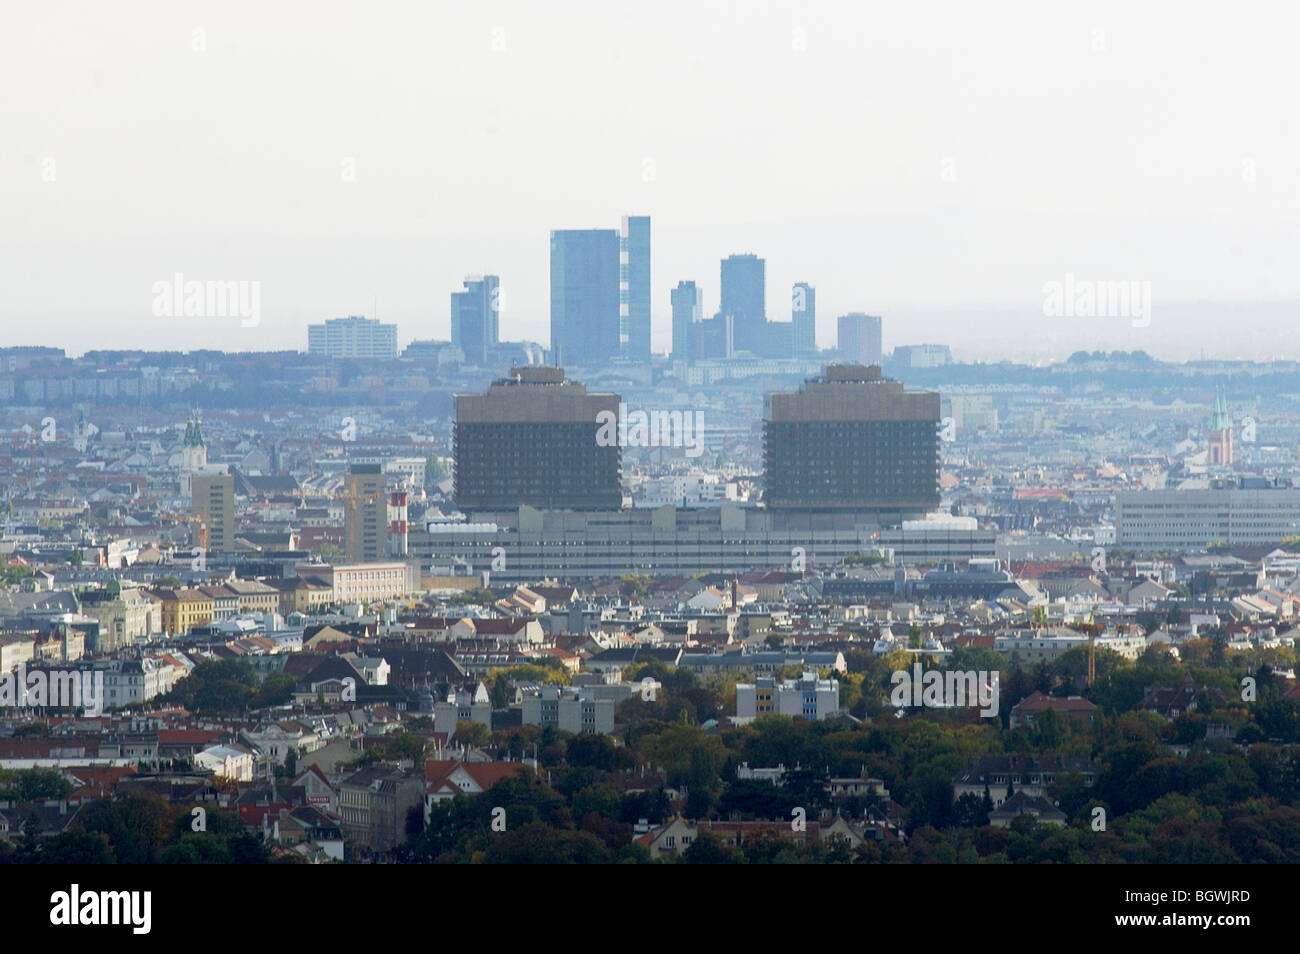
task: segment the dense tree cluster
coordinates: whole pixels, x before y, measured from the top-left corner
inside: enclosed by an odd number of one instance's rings
[[[273,673],[260,682],[251,665],[246,660],[206,660],[199,663],[188,677],[179,681],[171,691],[159,699],[161,703],[181,705],[192,712],[238,714],[251,710],[287,704],[291,701],[295,678],[283,673]]]
[[[980,718],[976,710],[911,710],[898,719],[889,701],[890,674],[913,660],[855,652],[841,681],[841,701],[857,719],[819,721],[769,715],[740,728],[719,728],[716,722],[734,703],[734,684],[651,663],[627,673],[630,679],[652,676],[664,686],[653,701],[634,696],[620,706],[618,738],[527,727],[494,734],[492,743],[516,757],[537,752],[539,774],[501,782],[482,795],[441,802],[404,857],[417,862],[646,862],[649,853],[632,839],[634,823],[660,824],[677,815],[691,819],[788,819],[797,807],[812,817],[856,818],[882,806],[880,795],[832,798],[827,780],[865,775],[878,780],[906,813],[905,842],[869,841],[853,851],[838,843],[799,845],[775,830],[752,834],[738,848],[704,832],[677,859],[682,863],[889,862],[919,863],[1210,862],[1300,861],[1300,707],[1281,696],[1286,686],[1272,668],[1293,663],[1290,650],[1223,655],[1222,640],[1186,643],[1180,660],[1158,646],[1133,663],[1103,649],[1097,652],[1095,685],[1086,686],[1086,649],[1065,654],[1053,663],[1023,669],[988,651],[963,649],[949,657],[944,668],[1001,670],[999,718]],[[981,756],[1060,755],[1092,760],[1097,779],[1090,787],[1079,773],[1060,775],[1047,788],[1047,796],[1067,817],[1062,828],[1023,815],[1004,828],[989,825],[989,793],[954,798],[953,782]],[[1084,694],[1100,707],[1093,724],[1082,724],[1048,711],[1029,725],[1010,726],[1010,708],[1036,690],[1052,695]],[[1150,687],[1179,688],[1189,675],[1198,690],[1193,709],[1172,719],[1137,708]],[[786,766],[782,784],[736,776],[742,762],[752,767]],[[650,791],[640,768],[662,770]],[[1243,700],[1242,678],[1254,679],[1254,699]]]
[[[195,830],[197,817],[191,806],[173,805],[153,793],[132,793],[84,804],[65,832],[46,838],[37,837],[38,818],[31,814],[11,842],[0,841],[0,863],[71,864],[261,864],[271,862],[270,852],[259,837],[245,832],[237,814],[213,807],[203,807],[201,830]]]

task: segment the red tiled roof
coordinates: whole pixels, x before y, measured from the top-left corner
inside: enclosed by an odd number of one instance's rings
[[[99,798],[107,797],[113,793],[117,784],[122,778],[134,774],[138,769],[137,765],[129,766],[99,766],[69,769],[63,773],[84,783],[75,793],[81,796]]]
[[[261,826],[264,817],[268,817],[268,824],[279,820],[280,809],[290,810],[292,806],[286,802],[277,802],[266,805],[261,805],[242,803],[237,803],[236,805],[241,822],[246,826]]]
[[[443,786],[458,767],[474,780],[479,787],[485,790],[502,780],[522,773],[528,769],[523,762],[495,762],[475,763],[452,760],[428,760],[425,764],[426,783],[430,789],[435,790]]]
[[[1041,691],[1036,691],[1015,706],[1014,709],[1025,711],[1044,711],[1050,709],[1057,711],[1071,711],[1088,712],[1097,710],[1097,706],[1082,697],[1070,697],[1062,698],[1045,696]]]

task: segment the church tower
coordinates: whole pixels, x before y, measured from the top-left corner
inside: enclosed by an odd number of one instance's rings
[[[1227,404],[1226,397],[1221,387],[1216,387],[1215,398],[1209,428],[1207,462],[1209,466],[1229,467],[1233,462],[1233,446],[1232,423]]]
[[[200,421],[196,416],[191,416],[187,423],[181,451],[180,483],[182,496],[188,498],[191,494],[192,485],[191,480],[194,475],[202,470],[207,465],[207,452]]]
[[[78,405],[78,419],[74,427],[72,441],[72,446],[76,452],[83,453],[87,451],[90,434],[90,428],[86,417],[84,405]]]

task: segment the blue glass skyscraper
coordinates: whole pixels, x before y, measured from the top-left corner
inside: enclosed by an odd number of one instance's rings
[[[555,364],[571,367],[592,367],[620,354],[621,309],[620,304],[620,234],[618,230],[556,230],[551,232],[550,318],[552,359]]]
[[[451,330],[452,344],[463,351],[467,365],[484,366],[487,362],[488,351],[499,343],[499,278],[494,275],[467,277],[464,282],[464,291],[451,293]]]
[[[699,332],[698,324],[702,319],[702,292],[693,281],[681,281],[670,294],[672,313],[672,360],[692,363],[699,357],[696,353],[696,342]]]
[[[725,318],[730,315],[734,320],[734,339],[736,349],[758,351],[766,317],[765,306],[765,260],[751,254],[731,255],[721,262],[721,298],[720,315]]]
[[[620,239],[620,351],[623,356],[640,363],[648,363],[651,355],[651,276],[650,253],[650,218],[646,216],[624,216]]]

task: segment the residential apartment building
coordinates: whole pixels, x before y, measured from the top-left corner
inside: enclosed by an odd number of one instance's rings
[[[522,703],[522,720],[524,725],[551,726],[577,734],[587,732],[607,734],[613,731],[615,700],[596,698],[590,687],[575,689],[557,686],[542,686],[525,692]]]
[[[807,671],[798,679],[776,681],[774,677],[760,677],[753,683],[737,684],[737,722],[747,722],[763,715],[779,715],[798,716],[812,720],[819,720],[839,711],[839,684],[835,679],[821,679],[815,671]]]
[[[140,658],[93,662],[89,667],[92,672],[103,673],[104,687],[104,707],[110,709],[142,704],[155,697],[169,692],[173,687],[177,672],[175,666],[161,665],[150,657]]]
[[[165,633],[175,636],[187,634],[192,627],[213,621],[215,610],[214,598],[197,589],[189,588],[161,588],[150,591],[161,603],[162,626]]]
[[[224,584],[227,589],[233,592],[236,598],[237,612],[241,614],[250,613],[277,613],[280,606],[280,591],[274,587],[257,580],[248,580],[232,579]]]
[[[161,632],[164,628],[160,604],[149,598],[143,589],[123,587],[114,579],[104,589],[84,591],[80,599],[83,614],[99,622],[97,642],[88,647],[93,652],[110,653]]]
[[[17,633],[0,633],[0,673],[10,673],[21,664],[32,662],[35,657],[35,641],[33,637]]]
[[[338,358],[397,359],[397,325],[382,324],[378,321],[357,316],[351,316],[346,318],[330,319],[322,323],[308,326],[308,350],[310,354]]]
[[[413,808],[423,810],[425,785],[423,776],[387,765],[372,765],[343,780],[339,787],[339,810],[345,839],[360,857],[387,857],[397,846],[406,843],[408,815]]]

